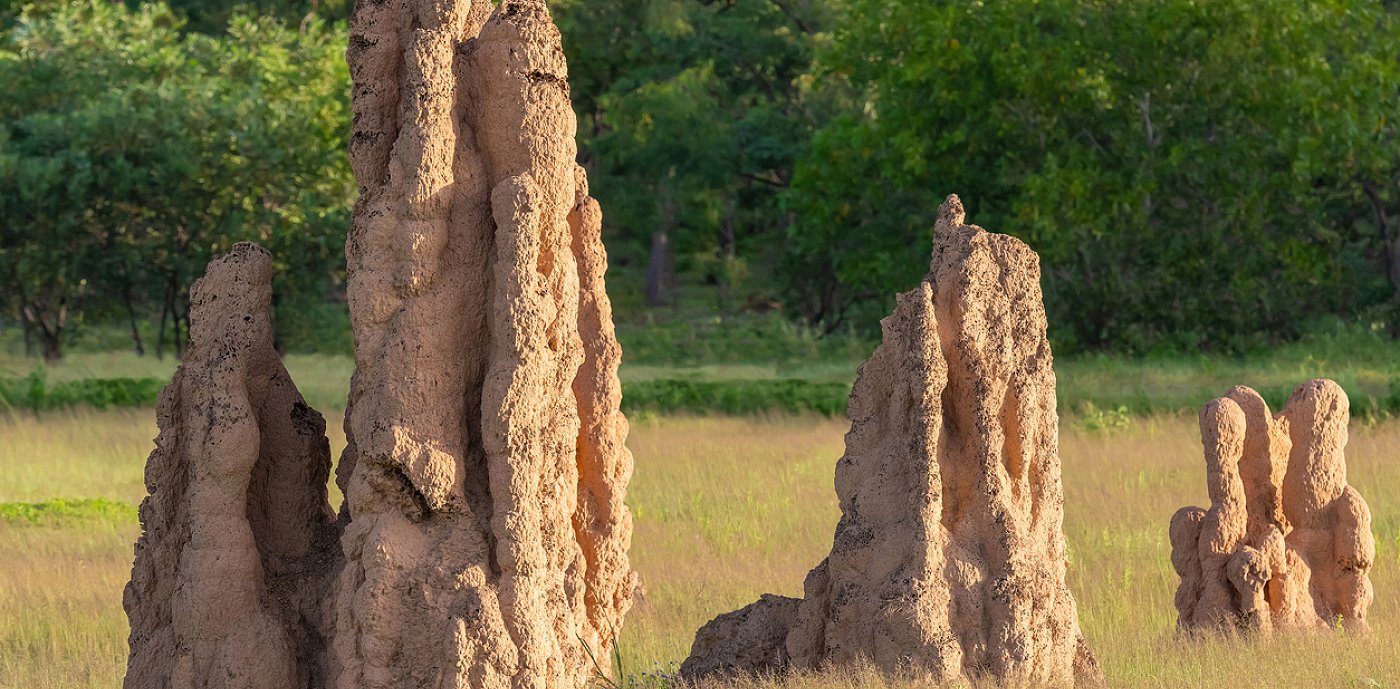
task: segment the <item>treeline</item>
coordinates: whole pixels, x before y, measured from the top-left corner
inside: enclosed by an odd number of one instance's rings
[[[947,193],[962,194],[974,222],[1022,237],[1040,252],[1054,339],[1060,350],[1243,350],[1295,337],[1323,317],[1400,327],[1400,13],[1377,0],[1003,0],[991,4],[918,0],[559,0],[550,4],[565,37],[583,161],[604,211],[613,265],[636,281],[657,314],[672,314],[682,287],[704,286],[722,311],[773,310],[826,331],[872,332],[897,292],[921,276],[934,212]],[[342,154],[348,126],[348,83],[342,54],[349,0],[273,0],[249,4],[176,0],[174,7],[49,0],[22,13],[0,0],[0,89],[0,271],[8,313],[52,357],[75,319],[128,322],[139,349],[143,322],[164,322],[154,346],[182,341],[187,288],[211,255],[242,239],[258,239],[283,261],[278,298],[311,304],[339,298],[343,242],[354,186]]]

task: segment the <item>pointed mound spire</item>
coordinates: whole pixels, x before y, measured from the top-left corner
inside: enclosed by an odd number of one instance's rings
[[[836,490],[843,511],[829,556],[809,573],[801,601],[768,595],[742,611],[721,616],[700,630],[681,674],[692,677],[739,672],[767,672],[869,661],[887,672],[913,672],[936,681],[985,679],[1059,685],[1094,684],[1102,678],[1079,630],[1075,603],[1068,589],[1054,376],[1041,294],[1038,256],[1021,241],[965,224],[961,200],[951,195],[938,211],[930,273],[916,289],[898,296],[894,313],[882,322],[883,342],[861,368],[851,394],[845,454],[836,465]]]

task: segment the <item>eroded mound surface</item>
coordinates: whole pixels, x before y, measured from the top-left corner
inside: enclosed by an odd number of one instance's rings
[[[191,288],[191,344],[171,384],[162,392],[157,409],[159,435],[146,467],[148,495],[139,509],[143,531],[123,601],[131,623],[128,689],[218,686],[274,689],[320,685],[325,622],[321,603],[339,552],[326,486],[331,465],[323,417],[305,404],[275,352],[270,314],[272,263],[267,251],[246,242],[208,266],[206,275]]]
[[[617,372],[621,354],[604,285],[601,214],[576,163],[575,128],[560,37],[542,0],[358,2],[350,26],[354,119],[350,157],[361,190],[347,243],[348,291],[357,362],[346,417],[347,448],[335,473],[346,498],[337,519],[324,502],[328,461],[322,420],[300,402],[271,346],[269,263],[265,252],[247,245],[212,265],[192,304],[195,343],[161,405],[161,440],[150,464],[152,492],[127,604],[133,627],[128,687],[520,689],[584,687],[604,672],[637,581],[626,557],[633,525],[623,497],[632,471]]]
[[[894,313],[882,322],[883,342],[861,368],[850,398],[846,452],[836,466],[836,488],[842,511],[830,555],[808,575],[801,602],[769,595],[741,611],[721,616],[700,630],[681,674],[691,678],[735,672],[764,673],[870,660],[887,673],[913,673],[941,681],[981,678],[1054,685],[1093,684],[1102,678],[1079,630],[1075,603],[1065,583],[1067,566],[1054,375],[1040,286],[1038,257],[1021,241],[965,224],[962,204],[954,195],[939,210],[930,272],[919,288],[899,296]]]
[[[1368,506],[1347,482],[1344,449],[1348,438],[1349,402],[1343,389],[1333,381],[1318,378],[1298,386],[1279,415],[1273,417],[1261,396],[1249,387],[1237,387],[1205,406],[1200,419],[1211,508],[1184,507],[1173,516],[1170,528],[1173,565],[1181,579],[1176,596],[1179,629],[1183,632],[1245,630],[1267,633],[1276,628],[1328,629],[1338,623],[1353,632],[1367,632],[1366,612],[1374,596],[1368,574],[1376,554]]]

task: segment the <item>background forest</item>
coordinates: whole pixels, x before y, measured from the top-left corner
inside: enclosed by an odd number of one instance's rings
[[[851,349],[872,337],[895,292],[912,286],[924,270],[933,213],[944,195],[960,193],[976,223],[1026,239],[1042,256],[1053,340],[1059,352],[1244,353],[1320,332],[1346,331],[1380,339],[1400,332],[1400,5],[1367,0],[1002,0],[987,3],[910,0],[559,0],[552,4],[568,53],[582,162],[604,207],[614,298],[628,354],[731,357],[696,342],[736,340],[735,351],[781,356],[793,347]],[[167,352],[182,347],[188,289],[209,259],[244,238],[262,242],[279,258],[279,335],[289,352],[347,353],[350,337],[342,304],[343,240],[356,190],[343,152],[349,125],[349,82],[342,55],[350,0],[174,1],[168,4],[70,0],[0,3],[0,339],[9,349],[57,359],[69,348]]]

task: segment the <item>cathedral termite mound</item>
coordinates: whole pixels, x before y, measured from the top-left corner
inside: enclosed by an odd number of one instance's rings
[[[269,263],[265,252],[247,245],[215,263],[195,296],[195,344],[161,406],[162,436],[150,463],[152,492],[126,604],[133,626],[127,687],[428,688],[585,687],[606,669],[637,581],[627,558],[633,524],[623,500],[632,469],[617,371],[621,355],[604,286],[607,261],[601,239],[601,212],[575,159],[575,126],[560,36],[542,0],[358,1],[349,29],[354,118],[349,157],[360,189],[347,242],[347,287],[357,362],[345,419],[347,446],[335,473],[345,498],[337,517],[326,503],[327,453],[321,418],[301,402],[271,348]],[[245,255],[257,257],[257,270],[228,273]]]
[[[1210,508],[1184,507],[1171,520],[1172,563],[1181,580],[1177,592],[1178,628],[1184,633],[1211,631],[1268,633],[1275,629],[1328,629],[1338,624],[1355,633],[1367,633],[1366,613],[1374,596],[1368,573],[1376,555],[1368,507],[1357,491],[1347,484],[1344,449],[1348,439],[1349,403],[1343,388],[1330,380],[1316,379],[1297,387],[1278,416],[1272,415],[1262,397],[1249,387],[1236,387],[1206,406],[1200,416]]]
[[[124,602],[131,624],[127,689],[208,686],[208,677],[226,678],[221,686],[274,689],[310,686],[319,681],[325,626],[321,599],[338,555],[334,517],[326,497],[330,458],[323,417],[305,404],[274,350],[271,317],[272,260],[266,251],[252,244],[237,244],[229,255],[213,261],[191,291],[191,343],[171,384],[161,394],[157,410],[159,435],[146,467],[148,495],[139,509],[143,528]]]
[[[575,126],[559,34],[542,0],[423,2],[359,4],[351,23],[350,63],[355,93],[351,161],[361,188],[347,248],[356,365],[346,422],[348,446],[338,471],[350,520],[343,539],[347,563],[341,575],[333,658],[343,687],[582,686],[598,671],[590,657],[608,658],[636,581],[626,557],[632,526],[623,499],[631,468],[616,372],[620,357],[603,282],[606,260],[599,237],[601,216],[575,160]]]
[[[1103,678],[1079,628],[1075,602],[1068,588],[1054,376],[1036,254],[1019,240],[965,224],[962,203],[953,195],[939,208],[930,273],[915,290],[899,295],[894,313],[882,322],[884,340],[860,370],[850,398],[846,452],[836,465],[836,488],[842,512],[830,555],[808,575],[802,600],[768,596],[740,611],[722,615],[701,629],[680,673],[689,678],[870,662],[887,673],[913,674],[939,681],[990,679],[1014,683],[1095,685]]]

